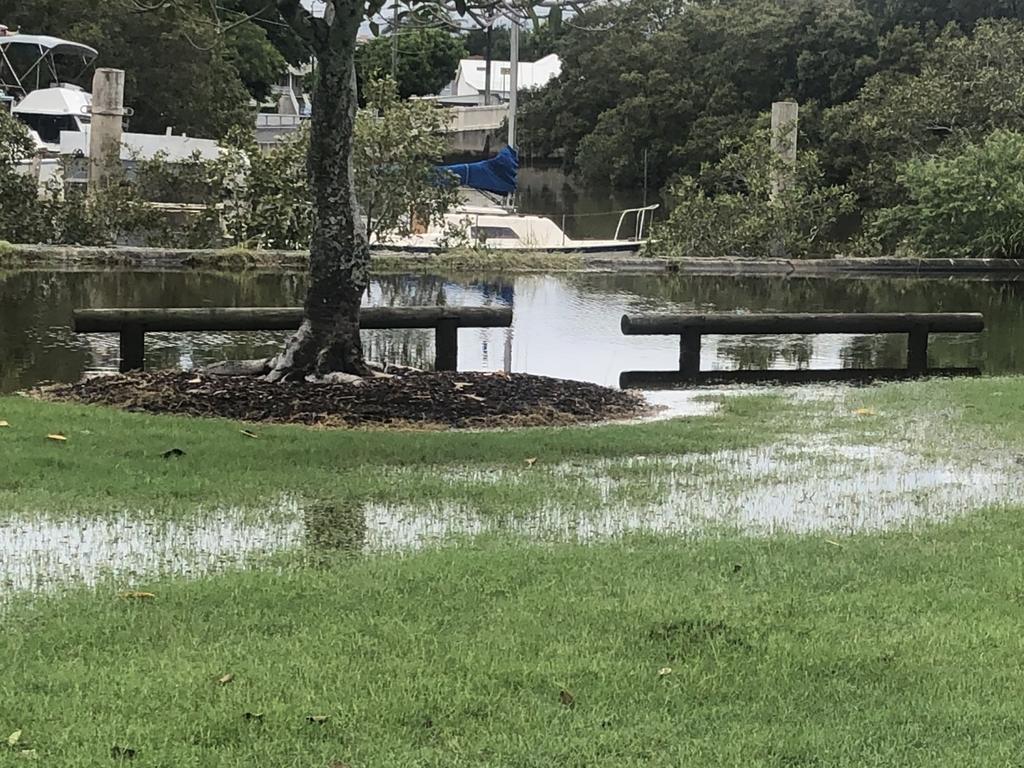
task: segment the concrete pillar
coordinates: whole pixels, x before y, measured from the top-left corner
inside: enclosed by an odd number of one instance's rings
[[[774,102],[772,108],[771,129],[772,135],[771,139],[773,152],[782,162],[773,174],[772,187],[773,197],[785,190],[792,180],[792,169],[796,166],[798,143],[798,118],[799,108],[796,102]]]
[[[112,175],[120,169],[120,151],[123,131],[125,74],[123,70],[98,68],[93,77],[89,156],[89,190],[91,194],[107,185]]]

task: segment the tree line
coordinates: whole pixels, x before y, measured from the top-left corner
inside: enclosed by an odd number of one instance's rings
[[[639,187],[646,151],[648,177],[661,188],[672,212],[663,247],[687,255],[764,255],[782,245],[788,255],[834,252],[1017,256],[1024,248],[1024,209],[1015,175],[1024,155],[1024,89],[1019,85],[1024,57],[1024,4],[1007,0],[632,0],[591,8],[568,24],[558,44],[563,73],[547,87],[525,99],[521,136],[525,154],[560,156],[566,168],[593,184]],[[780,199],[771,195],[766,111],[777,100],[799,101],[801,159],[792,188]]]

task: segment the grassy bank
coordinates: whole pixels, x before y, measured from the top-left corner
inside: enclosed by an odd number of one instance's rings
[[[803,504],[815,487],[843,496],[853,481],[862,515],[929,496],[912,478],[944,474],[965,500],[944,525],[924,520],[882,532],[751,537],[713,517],[688,536],[623,535],[580,546],[566,530],[543,543],[513,525],[424,552],[358,556],[327,547],[337,529],[307,522],[299,544],[240,568],[194,578],[139,574],[99,577],[98,586],[47,597],[18,594],[1,607],[0,765],[39,764],[89,768],[131,759],[132,765],[305,766],[1002,766],[1019,759],[1021,609],[1024,602],[1024,536],[1015,504],[983,502],[989,489],[969,473],[979,465],[1001,461],[1012,496],[1015,455],[1024,451],[1024,379],[929,382],[788,396],[759,394],[726,398],[715,416],[640,425],[492,433],[328,431],[158,417],[8,398],[0,403],[0,522],[43,513],[78,524],[127,510],[142,520],[184,521],[201,529],[194,508],[222,503],[255,510],[284,493],[356,504],[456,505],[503,522],[554,507],[613,517],[706,514],[720,493],[735,493],[759,506]],[[918,463],[896,463],[900,498],[885,488],[885,469],[901,455]],[[18,742],[5,749],[3,738],[17,730]],[[126,588],[154,596],[123,598]],[[161,458],[172,447],[185,455]]]
[[[644,455],[653,456],[707,452],[755,445],[775,439],[798,408],[775,396],[730,399],[718,418],[702,420],[558,429],[532,429],[493,433],[333,430],[286,426],[252,426],[226,421],[147,416],[103,408],[46,403],[20,397],[0,398],[0,418],[10,426],[0,429],[0,508],[9,512],[45,510],[51,514],[99,513],[134,508],[149,514],[166,512],[170,516],[198,505],[267,505],[283,493],[360,499],[434,501],[486,500],[492,506],[530,508],[564,493],[547,472],[559,463]],[[483,475],[496,468],[514,469],[521,478],[510,495],[462,470],[475,468]],[[163,457],[171,449],[183,450],[184,455]],[[47,439],[52,433],[68,438],[64,442]],[[445,476],[459,470],[462,479]]]
[[[339,561],[331,567],[299,567],[143,585],[155,599],[119,599],[111,588],[7,616],[0,646],[6,672],[0,679],[0,727],[16,730],[47,766],[108,766],[114,746],[138,751],[133,765],[216,766],[735,766],[1003,766],[1019,758],[1023,642],[1020,627],[1024,541],[1014,512],[991,512],[946,528],[833,543],[820,539],[633,540],[595,547],[527,547],[494,542],[412,556]],[[19,764],[13,749],[0,764]]]

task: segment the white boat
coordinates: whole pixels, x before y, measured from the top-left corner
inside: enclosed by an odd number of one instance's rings
[[[385,234],[371,238],[371,247],[382,250],[427,253],[443,252],[455,246],[515,251],[620,255],[636,253],[647,241],[647,233],[656,204],[621,211],[614,237],[610,239],[576,239],[568,236],[562,227],[546,216],[518,213],[514,204],[518,170],[518,155],[513,149],[506,147],[496,157],[477,163],[441,166],[439,170],[458,178],[461,203],[441,218],[424,227],[410,226],[414,233],[400,236]]]
[[[56,37],[15,33],[0,25],[0,105],[5,104],[15,118],[26,125],[37,146],[36,156],[21,164],[21,170],[38,178],[41,193],[48,189],[51,181],[85,182],[84,175],[62,178],[65,171],[60,158],[88,158],[92,95],[79,86],[61,80],[62,69],[67,70],[68,62],[73,63],[72,79],[80,79],[96,60],[98,52],[90,46]],[[121,159],[125,162],[151,159],[159,155],[171,161],[186,159],[196,154],[203,158],[215,159],[221,151],[215,141],[168,134],[126,133],[122,135]]]

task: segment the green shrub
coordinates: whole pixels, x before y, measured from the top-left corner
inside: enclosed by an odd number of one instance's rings
[[[875,240],[922,257],[1024,258],[1024,134],[998,129],[980,143],[968,145],[949,155],[915,159],[903,164],[898,180],[906,193],[907,202],[879,211],[867,230]]]
[[[854,196],[843,187],[824,185],[815,153],[803,152],[794,168],[786,168],[770,148],[770,132],[758,130],[747,140],[731,147],[719,163],[704,165],[699,179],[684,176],[670,188],[670,218],[655,230],[652,253],[670,257],[778,257],[797,258],[828,254],[837,222],[842,214],[852,211]],[[788,181],[781,190],[773,194],[773,178],[777,171],[786,174]]]

